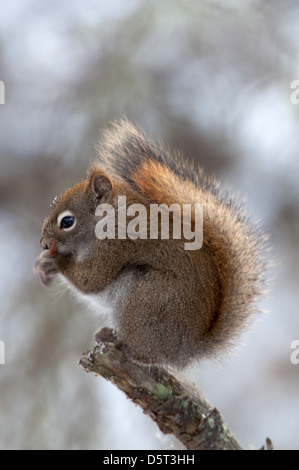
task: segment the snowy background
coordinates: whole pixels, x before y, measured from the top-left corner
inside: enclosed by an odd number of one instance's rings
[[[5,364],[0,366],[0,449],[167,449],[175,443],[160,434],[154,424],[110,384],[83,371],[77,364],[82,352],[92,346],[92,334],[97,326],[97,321],[60,286],[45,291],[32,273],[32,266],[40,251],[41,226],[54,196],[84,177],[102,128],[112,120],[125,116],[139,123],[153,137],[162,139],[201,165],[247,198],[249,211],[257,216],[270,234],[277,264],[272,274],[275,279],[273,291],[260,305],[268,312],[245,337],[239,349],[216,364],[204,363],[185,372],[220,411],[231,430],[245,448],[260,447],[269,435],[277,449],[299,449],[299,366],[291,363],[291,342],[299,338],[299,269],[299,106],[291,102],[291,82],[299,78],[299,4],[294,1],[239,1],[132,0],[48,2],[10,0],[0,3],[0,78],[5,86],[5,104],[0,104],[0,304],[0,339],[5,345]]]

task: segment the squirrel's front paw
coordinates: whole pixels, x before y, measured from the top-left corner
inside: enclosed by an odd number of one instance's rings
[[[39,275],[41,283],[45,286],[49,286],[52,282],[54,277],[59,271],[57,264],[57,259],[55,254],[51,254],[49,250],[44,250],[40,255],[37,260],[34,266],[34,273]]]

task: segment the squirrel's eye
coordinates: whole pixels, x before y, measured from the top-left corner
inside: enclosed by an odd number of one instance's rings
[[[75,225],[76,220],[74,215],[70,212],[68,211],[64,211],[58,218],[57,222],[60,229],[64,230],[68,230],[73,228]]]
[[[75,218],[71,216],[68,216],[64,217],[60,223],[60,228],[70,228],[73,224],[75,219],[73,219]]]

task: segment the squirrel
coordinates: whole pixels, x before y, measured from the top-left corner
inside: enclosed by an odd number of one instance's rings
[[[234,344],[251,319],[259,312],[255,304],[265,289],[265,270],[267,265],[265,253],[266,237],[248,217],[237,197],[222,189],[214,177],[207,176],[201,168],[195,170],[194,165],[184,160],[180,154],[171,152],[165,144],[152,142],[139,127],[126,119],[121,119],[103,132],[103,138],[94,163],[89,168],[87,178],[67,190],[55,201],[43,226],[41,243],[42,251],[35,264],[35,270],[46,287],[58,273],[78,292],[93,302],[99,311],[108,310],[119,341],[129,358],[140,363],[174,367],[181,369],[199,359],[219,356]],[[202,243],[200,249],[186,249],[186,237],[175,239],[171,228],[169,239],[161,238],[162,223],[160,218],[158,237],[98,237],[96,227],[110,206],[115,211],[111,226],[117,231],[121,210],[118,206],[118,196],[125,197],[127,206],[135,203],[146,208],[146,217],[150,218],[150,205],[176,205],[178,215],[188,203],[191,208],[191,224],[195,232],[195,204],[202,204]],[[97,207],[106,209],[100,216]],[[107,328],[102,329],[103,338]],[[170,222],[176,217],[173,213]]]

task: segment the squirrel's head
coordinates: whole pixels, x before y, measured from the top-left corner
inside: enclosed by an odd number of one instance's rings
[[[97,167],[93,167],[88,178],[65,191],[61,196],[54,201],[50,212],[43,225],[41,242],[41,247],[46,250],[50,250],[51,254],[60,254],[73,257],[75,259],[81,258],[88,254],[91,244],[92,238],[95,238],[95,226],[97,221],[95,217],[95,211],[97,206],[101,203],[108,203],[112,196],[112,183],[107,174]]]

